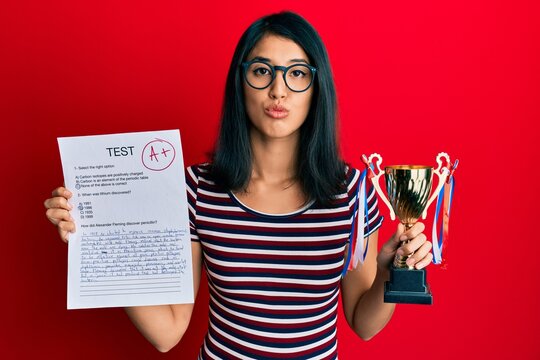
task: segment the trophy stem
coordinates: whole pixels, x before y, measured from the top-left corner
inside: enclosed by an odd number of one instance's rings
[[[407,269],[411,270],[415,267],[407,265],[406,262],[409,257],[413,255],[413,253],[409,254],[405,256],[401,256],[396,253],[395,258],[393,264],[394,267],[400,269]],[[407,231],[411,228],[413,227],[414,223],[402,223],[405,227],[405,231]],[[402,242],[401,246],[408,243],[409,241],[410,240],[406,240]]]

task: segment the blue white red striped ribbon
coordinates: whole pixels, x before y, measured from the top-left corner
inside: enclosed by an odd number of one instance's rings
[[[369,238],[366,243],[364,236],[364,230],[368,216],[368,209],[366,193],[367,168],[360,175],[356,192],[353,214],[351,230],[349,238],[349,245],[347,257],[347,260],[343,269],[342,276],[346,275],[347,271],[357,267],[359,261],[363,263],[367,254],[369,243]],[[369,232],[369,223],[368,225],[368,234]],[[355,222],[355,217],[357,218]]]
[[[432,240],[433,264],[442,264],[442,253],[445,242],[448,242],[450,214],[454,190],[454,179],[452,175],[450,175],[449,180],[440,191],[438,196],[432,231]],[[442,223],[439,228],[439,216],[442,216]],[[441,214],[441,209],[443,213]]]

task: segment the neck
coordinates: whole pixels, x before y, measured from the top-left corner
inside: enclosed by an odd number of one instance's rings
[[[271,139],[262,137],[260,133],[252,130],[251,132],[252,164],[252,178],[264,181],[270,183],[281,183],[290,181],[296,177],[296,172],[299,138],[299,133],[295,133],[288,137],[277,139]]]

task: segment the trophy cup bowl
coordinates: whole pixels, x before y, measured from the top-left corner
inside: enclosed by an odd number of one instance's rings
[[[432,186],[433,168],[427,166],[409,165],[399,165],[395,166],[389,166],[385,168],[386,187],[389,201],[397,217],[407,230],[413,226],[423,214],[427,206]],[[399,268],[414,268],[406,265],[406,261],[410,255],[406,256],[400,256],[396,255],[394,262],[394,267]]]
[[[443,186],[449,174],[449,169],[442,164],[444,158],[449,165],[450,159],[447,153],[439,153],[437,157],[438,167],[435,171],[432,167],[417,165],[399,165],[386,167],[384,172],[380,168],[382,157],[378,154],[373,154],[368,158],[364,156],[363,160],[370,170],[372,183],[380,198],[389,208],[392,221],[397,217],[408,231],[420,218],[426,219],[427,210]],[[412,254],[401,256],[397,255],[390,269],[390,280],[385,283],[384,301],[390,303],[433,304],[432,294],[426,281],[427,274],[425,269],[415,269],[407,265],[406,261]],[[385,176],[388,199],[380,188],[379,179],[383,172]],[[435,190],[431,193],[434,174],[438,176],[438,183]]]

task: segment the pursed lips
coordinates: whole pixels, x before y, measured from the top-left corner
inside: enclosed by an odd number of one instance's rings
[[[272,118],[276,119],[280,119],[284,118],[288,115],[289,111],[282,106],[276,105],[268,107],[265,108],[265,113]]]

